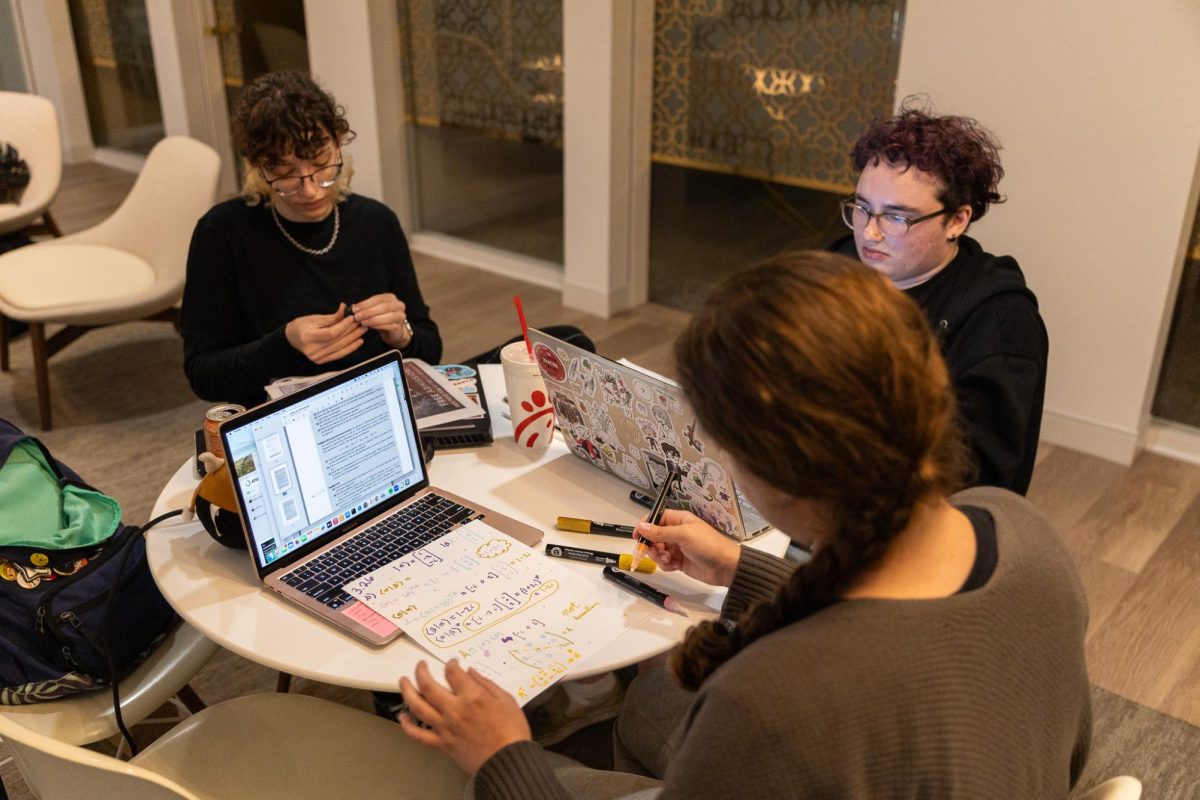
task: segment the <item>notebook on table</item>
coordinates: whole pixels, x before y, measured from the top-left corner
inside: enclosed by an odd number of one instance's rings
[[[530,546],[540,542],[542,532],[466,498],[431,487],[399,354],[394,350],[299,391],[268,402],[225,421],[219,430],[225,457],[232,466],[239,509],[252,563],[264,587],[371,644],[382,645],[400,635],[400,630],[343,591],[342,586],[476,519],[485,519],[489,525]]]
[[[668,462],[677,465],[682,476],[668,503],[674,507],[689,510],[729,536],[742,540],[767,530],[769,525],[735,488],[725,457],[702,432],[678,385],[630,365],[614,362],[535,329],[529,329],[529,338],[567,446],[580,458],[631,483],[647,493],[655,494],[668,473]]]

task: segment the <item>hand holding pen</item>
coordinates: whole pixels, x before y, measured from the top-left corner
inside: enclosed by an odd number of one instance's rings
[[[668,473],[665,477],[649,513],[646,521],[656,525],[660,523],[663,513],[667,507],[671,492],[680,478],[680,473],[676,464],[668,464]],[[644,536],[635,534],[637,542],[633,556],[634,569],[640,567],[642,561],[647,555],[654,542]]]
[[[661,513],[659,524],[643,521],[636,524],[635,533],[654,543],[648,549],[648,555],[665,571],[679,570],[696,579],[715,586],[730,586],[742,550],[739,543],[716,530],[692,513],[673,509],[667,509]]]

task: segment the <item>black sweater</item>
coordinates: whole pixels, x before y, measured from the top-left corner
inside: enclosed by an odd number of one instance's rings
[[[929,281],[905,291],[922,307],[938,339],[956,390],[959,417],[978,468],[973,484],[1000,486],[1024,495],[1030,483],[1040,433],[1049,344],[1046,329],[1038,311],[1036,296],[1028,287],[1015,259],[986,253],[974,239],[963,236],[956,259]],[[833,244],[834,251],[858,259],[852,235]]]
[[[442,348],[439,332],[422,297],[405,236],[394,213],[383,204],[356,194],[339,204],[340,228],[334,249],[322,256],[307,255],[289,243],[275,226],[269,205],[249,206],[239,197],[215,205],[196,225],[189,253],[180,327],[184,340],[184,370],[194,391],[203,399],[255,405],[265,399],[264,385],[277,378],[343,369],[389,350],[376,330],[365,333],[363,346],[336,362],[316,365],[287,342],[284,326],[298,316],[336,312],[339,302],[357,303],[377,294],[392,292],[403,302],[415,335],[403,354],[438,364]],[[321,249],[331,240],[334,222],[333,215],[318,223],[281,222],[291,236],[306,247]]]

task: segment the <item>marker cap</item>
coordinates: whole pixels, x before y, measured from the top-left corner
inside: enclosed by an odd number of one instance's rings
[[[556,529],[582,533],[590,533],[591,524],[589,520],[559,516],[556,522]]]
[[[637,567],[637,572],[649,574],[655,572],[657,568],[657,564],[650,557],[643,557]],[[630,571],[633,566],[633,556],[627,553],[620,555],[618,565],[621,570]]]

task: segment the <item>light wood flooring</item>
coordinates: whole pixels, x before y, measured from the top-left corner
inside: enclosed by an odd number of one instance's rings
[[[1128,467],[1055,446],[1042,445],[1029,496],[1057,525],[1074,553],[1092,610],[1087,645],[1091,680],[1102,689],[1193,725],[1200,725],[1200,468],[1144,452]],[[572,323],[581,326],[594,338],[602,355],[631,358],[649,368],[671,374],[670,345],[687,320],[687,313],[652,304],[605,319],[562,308],[554,291],[432,258],[416,257],[422,290],[442,330],[447,358],[464,357],[518,332],[511,296],[520,293],[532,324]],[[64,231],[79,230],[102,219],[132,185],[132,176],[95,164],[67,167],[54,212]]]

